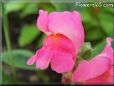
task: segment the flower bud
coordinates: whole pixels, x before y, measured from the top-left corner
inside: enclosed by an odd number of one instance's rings
[[[89,42],[85,42],[82,47],[78,55],[78,57],[80,57],[84,59],[89,59],[91,56],[93,50],[91,46],[91,43]]]

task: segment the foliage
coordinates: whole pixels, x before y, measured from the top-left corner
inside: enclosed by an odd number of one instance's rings
[[[12,56],[15,60],[14,61],[16,67],[25,69],[30,70],[35,70],[35,69],[34,65],[32,68],[32,66],[28,66],[26,63],[27,59],[31,57],[33,54],[31,51],[25,50],[21,50],[17,49],[19,50],[12,50],[11,54],[12,52]],[[2,57],[2,61],[8,64],[9,66],[11,63],[7,57],[8,57],[8,52],[3,52]]]
[[[23,26],[23,28],[21,30],[19,38],[19,45],[23,47],[24,46],[29,44],[33,42],[32,41],[36,38],[37,38],[37,37],[39,33],[39,32],[36,26],[34,25],[27,25]]]

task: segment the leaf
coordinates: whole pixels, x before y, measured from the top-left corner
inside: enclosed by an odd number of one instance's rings
[[[104,13],[100,14],[99,13],[99,17],[98,15],[100,22],[100,23],[102,27],[106,34],[107,32],[107,35],[113,37],[113,16],[112,16],[108,14],[102,14]]]
[[[5,3],[4,6],[5,4],[6,13],[10,13],[11,12],[20,10],[24,8],[25,7],[25,3],[21,3],[13,2],[14,1],[10,2],[12,1]]]
[[[100,53],[104,48],[106,44],[106,39],[102,41],[96,45],[93,49],[92,55],[91,58],[92,58],[97,55],[100,54]]]
[[[91,40],[91,41],[100,39],[104,37],[104,34],[100,29],[96,28],[92,28],[90,29],[88,30],[90,31],[86,31],[86,38],[87,40]]]
[[[40,48],[43,44],[43,41],[46,35],[45,34],[41,35],[40,41],[39,39],[38,41],[38,45],[36,45]]]
[[[28,25],[24,26],[21,30],[21,31],[18,42],[20,43],[18,44],[22,47],[27,45],[33,42],[37,36],[38,36],[39,32],[36,26],[34,25]]]
[[[85,22],[91,22],[92,18],[91,17],[90,12],[87,11],[87,8],[86,10],[82,10],[81,13],[82,21]]]
[[[29,58],[34,54],[30,51],[26,50],[19,49],[21,50],[12,50],[11,54],[12,52],[12,56],[14,59],[15,67],[21,68],[27,70],[36,70],[34,66],[30,66],[26,64],[26,63],[28,59]],[[2,55],[2,61],[9,65],[11,65],[11,63],[8,58],[8,52],[6,51],[7,52],[3,52]]]
[[[57,11],[66,10],[68,5],[66,7],[64,3],[56,3],[51,0],[52,4],[53,4]]]
[[[49,12],[55,11],[56,10],[54,5],[50,3],[42,3],[44,4],[40,4],[40,7],[45,10]]]
[[[55,7],[57,11],[67,11],[68,9],[68,11],[81,10],[83,8],[77,7],[76,8],[76,3],[74,2],[66,3],[68,2],[60,3],[56,3],[56,1],[52,0],[50,0],[50,1],[54,7]]]
[[[32,14],[36,14],[38,12],[39,6],[38,8],[38,3],[31,3],[33,4],[30,3],[28,4],[27,5],[22,11],[20,14],[21,17],[23,18],[27,16]],[[33,9],[34,9],[34,10],[33,11]]]
[[[104,39],[93,48],[92,57],[93,57],[101,53],[101,51],[105,48],[106,44],[106,38]],[[111,46],[112,44],[112,48],[114,46],[114,42],[112,42]]]
[[[105,9],[103,8],[105,10],[110,13],[114,14],[113,9],[113,7],[106,7]]]

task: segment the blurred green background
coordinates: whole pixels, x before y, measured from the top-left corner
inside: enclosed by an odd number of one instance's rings
[[[51,0],[48,2],[20,2],[8,1],[4,3],[1,3],[0,5],[2,8],[2,12],[0,12],[0,16],[1,16],[3,20],[2,27],[2,72],[2,77],[2,84],[13,84],[18,83],[33,84],[31,83],[38,84],[44,84],[57,83],[61,83],[61,74],[58,74],[54,72],[49,68],[46,70],[39,70],[35,69],[35,66],[28,66],[26,63],[27,59],[33,55],[37,49],[41,48],[43,40],[45,36],[45,34],[39,31],[37,26],[36,25],[38,14],[39,9],[43,9],[49,11],[47,12],[58,11],[72,11],[76,10],[80,12],[82,19],[83,24],[85,33],[85,42],[91,42],[91,43],[93,50],[92,55],[89,57],[92,57],[98,54],[102,50],[106,43],[106,41],[105,41],[107,37],[113,37],[113,17],[114,13],[112,7],[105,7],[85,8],[75,6],[75,2],[69,3],[55,3]]]

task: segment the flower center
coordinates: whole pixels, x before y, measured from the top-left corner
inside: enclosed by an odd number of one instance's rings
[[[53,34],[48,37],[52,38],[52,40],[58,41],[59,40],[63,37],[65,37],[61,34],[58,33],[54,34]]]
[[[48,36],[45,40],[45,42],[47,45],[54,44],[54,45],[62,43],[63,44],[64,39],[65,41],[69,41],[69,39],[65,36],[61,34],[57,33],[56,34],[52,34]]]
[[[69,52],[72,51],[70,52],[75,52],[75,47],[72,41],[68,38],[62,34],[56,33],[58,34],[53,34],[49,35],[46,39],[45,37],[44,43],[44,47],[45,46],[51,49],[57,49],[55,50],[61,49],[65,50]]]

